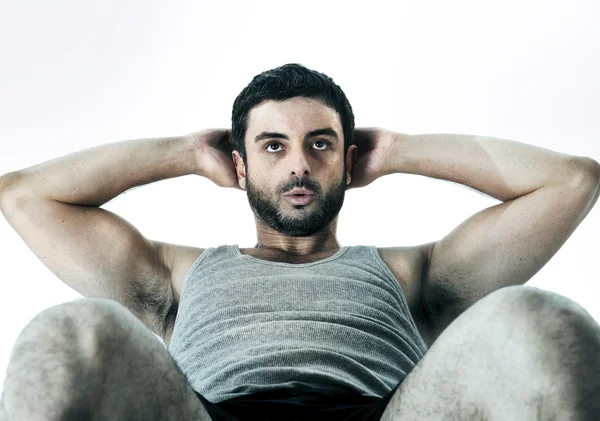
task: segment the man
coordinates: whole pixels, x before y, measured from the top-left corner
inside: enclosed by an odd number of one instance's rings
[[[326,420],[553,419],[593,420],[600,415],[600,328],[581,306],[557,294],[524,285],[559,249],[598,201],[600,165],[591,158],[571,156],[507,140],[461,135],[408,135],[371,127],[354,130],[352,108],[340,88],[328,77],[297,64],[290,64],[259,74],[240,94],[233,105],[232,130],[204,130],[176,138],[131,140],[91,149],[3,176],[0,205],[5,218],[49,269],[86,298],[44,310],[21,332],[11,354],[2,401],[7,419],[190,420]],[[418,174],[464,184],[504,202],[473,215],[440,241],[412,247],[341,246],[336,238],[337,218],[347,189],[366,186],[379,177],[396,172]],[[256,221],[258,241],[254,248],[241,249],[235,244],[204,249],[147,240],[131,224],[100,206],[131,187],[186,174],[203,175],[220,186],[245,190]],[[149,332],[162,336],[168,352]]]

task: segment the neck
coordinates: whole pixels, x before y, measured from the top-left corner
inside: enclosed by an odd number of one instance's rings
[[[280,246],[261,244],[260,241],[255,244],[254,248],[269,251],[281,253],[286,255],[301,256],[314,255],[327,252],[336,251],[342,247],[336,239],[333,240],[326,243],[322,243],[308,248],[294,246],[278,245]]]

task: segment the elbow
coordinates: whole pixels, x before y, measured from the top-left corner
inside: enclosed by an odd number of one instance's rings
[[[600,187],[600,163],[592,158],[577,156],[571,160],[573,172],[571,173],[576,175],[571,178],[572,185],[581,187],[587,190],[591,190],[597,192]]]
[[[17,184],[18,176],[18,172],[10,172],[0,176],[0,197],[3,197],[9,191],[13,190]]]
[[[600,187],[600,163],[592,158],[588,158],[590,169],[590,171],[592,175],[596,181],[596,182]]]
[[[600,194],[600,163],[591,158],[585,157],[577,157],[577,164],[579,169],[577,172],[578,176],[574,178],[573,185],[578,191],[582,192],[588,200],[584,216],[595,206]]]

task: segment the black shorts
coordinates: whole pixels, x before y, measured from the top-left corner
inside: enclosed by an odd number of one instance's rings
[[[324,389],[311,389],[305,388],[281,389],[251,394],[215,403],[209,401],[196,391],[198,397],[204,405],[213,421],[295,421],[314,420],[343,421],[379,421],[388,403],[401,383],[399,383],[392,391],[382,398],[364,396],[350,390],[342,389],[335,391]]]

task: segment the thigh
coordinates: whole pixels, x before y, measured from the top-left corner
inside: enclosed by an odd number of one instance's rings
[[[19,379],[31,366],[36,366],[36,376],[48,375],[40,385],[44,390],[29,393],[47,397],[53,393],[52,402],[59,400],[71,402],[72,410],[95,415],[94,420],[195,421],[211,421],[208,413],[172,357],[164,346],[133,313],[116,301],[102,298],[84,298],[47,309],[34,318],[22,331],[12,352],[14,362],[9,363],[7,381],[11,375]],[[69,380],[65,383],[53,384],[51,379],[53,374]]]
[[[534,396],[537,403],[532,403],[531,409],[540,404],[539,390],[549,390],[556,387],[553,377],[536,376],[544,371],[543,349],[539,346],[540,336],[536,334],[538,319],[527,312],[527,302],[531,302],[531,296],[535,295],[534,300],[545,299],[549,294],[533,287],[518,286],[503,288],[483,297],[458,317],[446,328],[419,362],[407,376],[392,397],[381,417],[381,421],[401,421],[453,419],[486,420],[501,411],[511,408],[517,389],[524,400]],[[533,377],[528,373],[537,373]]]

